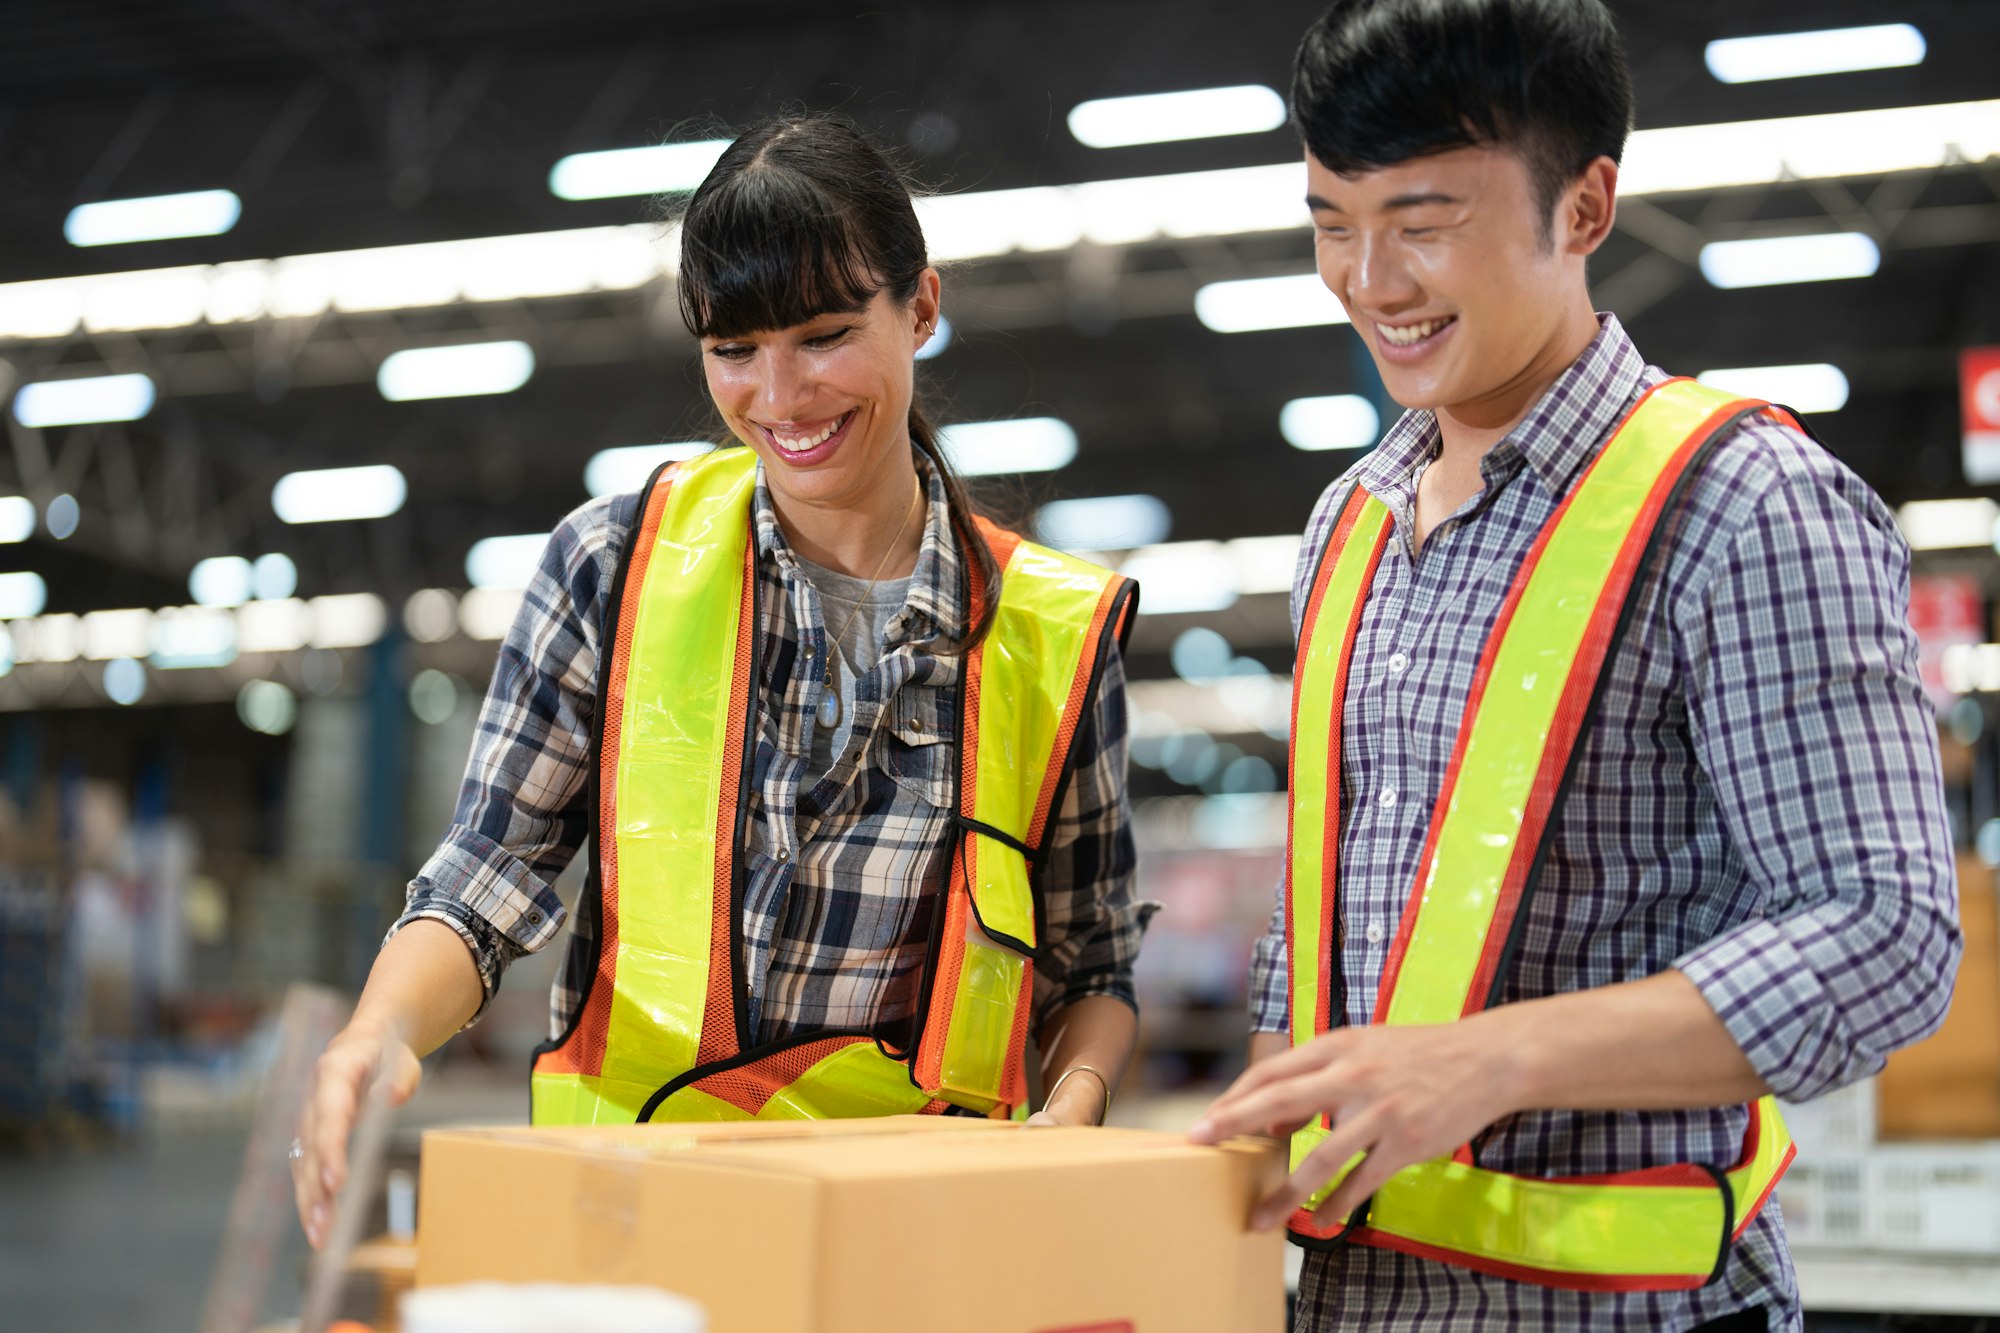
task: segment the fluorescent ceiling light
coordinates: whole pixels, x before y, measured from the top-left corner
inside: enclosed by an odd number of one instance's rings
[[[509,631],[522,603],[522,592],[517,589],[486,588],[472,590],[459,600],[458,611],[459,626],[466,636],[474,640],[491,641],[503,639]]]
[[[1620,173],[1620,190],[1625,195],[1717,189],[1732,186],[1931,169],[1957,162],[1978,162],[2000,152],[2000,99],[1870,111],[1847,112],[1641,131],[1631,136]]]
[[[1283,97],[1263,85],[1247,85],[1092,100],[1076,105],[1066,118],[1072,135],[1087,147],[1100,148],[1256,133],[1277,129],[1286,122],[1287,112]]]
[[[291,524],[382,518],[399,511],[407,497],[407,486],[402,472],[390,464],[296,472],[282,477],[273,488],[272,503],[278,518]]]
[[[509,393],[526,384],[536,366],[533,350],[524,342],[511,340],[403,350],[390,355],[382,364],[377,375],[378,390],[390,402]]]
[[[371,592],[316,597],[307,604],[313,622],[309,644],[315,648],[363,647],[377,642],[388,625],[388,610],[382,599]]]
[[[33,382],[23,386],[15,397],[13,411],[20,424],[31,427],[52,427],[76,424],[132,421],[147,415],[156,399],[154,382],[143,373]]]
[[[1715,287],[1728,289],[1802,282],[1859,278],[1873,275],[1879,267],[1880,253],[1874,240],[1862,233],[1827,233],[1823,234],[1709,243],[1701,248],[1698,264],[1705,278]]]
[[[1897,522],[1910,548],[1917,550],[1980,548],[1994,544],[2000,521],[2000,505],[1987,497],[1908,502],[1897,510]]]
[[[1226,545],[1236,564],[1239,587],[1244,594],[1289,593],[1295,577],[1301,541],[1297,534],[1232,539]]]
[[[46,583],[39,574],[31,571],[0,573],[0,619],[14,619],[39,615],[46,604]]]
[[[1120,565],[1120,572],[1142,584],[1142,605],[1148,614],[1196,613],[1222,610],[1234,604],[1241,594],[1235,560],[1220,541],[1194,541],[1151,546],[1135,552]]]
[[[279,317],[309,317],[330,310],[389,310],[633,289],[676,272],[677,228],[635,224],[305,255],[269,260],[0,284],[0,338],[57,339],[78,331],[179,327]],[[1268,165],[929,197],[916,202],[933,259],[955,260],[1069,249],[1084,239],[1106,245],[1306,228],[1303,173],[1295,160]],[[1627,144],[1619,191],[1628,196],[1926,169],[1983,160],[2000,152],[2000,99],[1638,131]]]
[[[238,693],[237,704],[239,718],[248,728],[261,734],[276,736],[289,732],[297,720],[298,700],[291,690],[279,682],[261,679],[247,682]]]
[[[257,558],[252,567],[252,593],[255,598],[273,600],[288,598],[296,591],[298,579],[296,566],[291,558],[281,553],[270,553]]]
[[[1718,369],[1701,372],[1697,378],[1700,383],[1745,396],[1758,398],[1806,413],[1832,413],[1844,406],[1849,396],[1849,381],[1840,369],[1829,363]]]
[[[82,617],[83,655],[86,659],[103,661],[144,656],[149,651],[152,635],[152,612],[142,608],[92,612]]]
[[[71,209],[64,226],[64,234],[72,245],[81,247],[222,234],[232,229],[241,215],[241,202],[237,195],[226,189],[200,191],[84,204]]]
[[[1227,333],[1348,323],[1346,311],[1316,273],[1212,283],[1197,290],[1193,307],[1200,321],[1212,331]]]
[[[412,594],[403,608],[403,623],[412,638],[421,643],[437,643],[450,638],[457,629],[458,597],[448,589],[427,588]]]
[[[465,570],[469,583],[475,588],[526,589],[532,580],[549,541],[547,532],[487,538],[474,543],[465,559]]]
[[[1030,418],[953,424],[939,430],[939,442],[954,468],[964,476],[1001,475],[1055,470],[1067,465],[1077,454],[1077,436],[1070,424],[1053,417]]]
[[[1097,551],[1127,549],[1163,541],[1171,529],[1171,514],[1164,502],[1152,495],[1136,494],[1056,501],[1041,506],[1034,516],[1034,527],[1042,540],[1055,547],[1073,551]]]
[[[1308,451],[1347,450],[1373,447],[1378,441],[1380,426],[1378,410],[1367,397],[1349,394],[1302,398],[1289,401],[1281,408],[1279,423],[1281,434],[1293,448]]]
[[[1731,84],[1865,70],[1912,66],[1923,62],[1927,46],[1920,31],[1908,23],[1899,23],[1861,27],[1727,39],[1709,42],[1704,56],[1709,70],[1717,80]]]
[[[17,496],[0,497],[0,544],[11,544],[23,541],[33,533],[36,522],[36,508],[33,502],[25,497]]]
[[[194,606],[161,609],[153,615],[150,662],[156,667],[164,669],[185,669],[226,666],[237,657],[237,618],[224,608]]]
[[[288,652],[304,648],[310,639],[313,626],[312,610],[302,601],[290,597],[276,600],[251,602],[238,609],[236,615],[238,648],[245,653]]]
[[[106,695],[115,703],[125,707],[137,703],[146,691],[147,677],[143,664],[129,657],[120,657],[108,661],[103,669],[102,682]]]
[[[55,614],[20,621],[13,626],[17,660],[61,663],[76,661],[82,653],[81,618],[68,614]]]
[[[707,441],[679,442],[617,447],[603,450],[593,455],[586,465],[584,479],[586,488],[592,497],[633,492],[639,489],[658,467],[668,462],[684,461],[710,451],[717,446]]]
[[[246,558],[233,556],[205,558],[193,567],[189,580],[190,595],[198,605],[208,607],[233,607],[251,600],[253,588],[252,564]]]
[[[548,182],[551,193],[566,200],[586,200],[694,190],[704,180],[731,141],[710,140],[573,154],[560,159],[550,171]]]

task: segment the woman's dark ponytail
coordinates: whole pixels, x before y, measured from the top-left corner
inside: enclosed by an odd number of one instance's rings
[[[913,446],[923,452],[942,483],[948,498],[952,524],[966,558],[973,563],[977,586],[982,590],[977,615],[957,640],[931,643],[929,651],[946,656],[962,655],[978,645],[989,632],[996,610],[1003,575],[997,559],[973,517],[977,512],[963,482],[952,467],[933,428],[914,397],[909,416],[909,429]]]

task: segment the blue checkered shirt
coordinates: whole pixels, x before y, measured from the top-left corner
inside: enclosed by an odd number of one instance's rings
[[[1525,920],[1523,945],[1496,1003],[1584,990],[1679,968],[1708,999],[1761,1077],[1784,1098],[1806,1100],[1879,1070],[1888,1052],[1929,1032],[1942,1020],[1961,946],[1934,722],[1918,680],[1915,641],[1907,623],[1908,553],[1890,514],[1862,481],[1802,433],[1756,418],[1716,445],[1686,494],[1665,560],[1635,597],[1636,615],[1616,657]],[[1416,470],[1438,439],[1432,413],[1406,412],[1377,447],[1324,493],[1306,533],[1293,595],[1293,626],[1340,509],[1357,483],[1387,504],[1395,525],[1358,630],[1343,721],[1340,875],[1346,1023],[1368,1023],[1487,632],[1536,533],[1644,388],[1666,377],[1646,364],[1615,319],[1602,315],[1600,335],[1521,423],[1481,461],[1484,488],[1410,553]],[[1367,1247],[1306,1256],[1298,1329],[1684,1329],[1743,1307],[1765,1306],[1775,1330],[1801,1326],[1795,1279],[1775,1198],[1736,1243],[1720,1280],[1695,1292],[1598,1295],[1556,1291]],[[1482,1166],[1537,1175],[1595,1174],[1686,1161],[1732,1164],[1745,1134],[1745,1111],[1735,1108],[1681,1111],[1528,1113],[1498,1123],[1479,1144]],[[1254,957],[1251,984],[1253,1027],[1284,1032],[1288,1024],[1282,898]]]
[[[807,779],[815,715],[831,638],[816,595],[786,543],[760,469],[753,510],[764,636],[748,826],[743,934],[751,1021],[761,1043],[835,1027],[892,1034],[914,1014],[953,833],[960,659],[924,651],[925,640],[962,633],[965,614],[962,566],[941,481],[923,466],[930,503],[907,603],[887,623],[882,658],[856,680],[851,742],[820,780]],[[552,886],[593,826],[586,798],[601,642],[615,570],[640,514],[640,496],[631,494],[586,503],[555,529],[498,657],[449,833],[409,886],[403,923],[431,918],[454,928],[472,952],[489,1001],[509,961],[556,941],[569,921],[569,947],[549,1001],[551,1034],[563,1034],[585,998],[577,984],[599,947],[587,913],[569,914]],[[1135,856],[1125,784],[1127,737],[1122,666],[1116,651],[1079,733],[1075,775],[1049,830],[1050,850],[1039,879],[1043,921],[1035,961],[1036,1020],[1083,995],[1109,994],[1137,1007],[1130,975],[1151,906],[1133,899]]]

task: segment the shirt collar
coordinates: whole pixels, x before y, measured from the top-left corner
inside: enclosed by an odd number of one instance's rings
[[[1599,332],[1581,355],[1555,381],[1527,415],[1482,459],[1482,474],[1490,484],[1523,462],[1554,496],[1560,497],[1613,431],[1645,380],[1645,362],[1614,314],[1598,314]],[[1406,411],[1355,472],[1362,487],[1384,500],[1409,489],[1418,464],[1431,455],[1440,439],[1435,414],[1427,409]]]
[[[928,639],[934,633],[953,639],[963,633],[965,591],[961,571],[961,558],[951,525],[949,498],[942,479],[920,448],[914,451],[916,468],[926,492],[926,513],[917,562],[913,570],[906,607],[891,618],[885,632],[892,641],[899,638]],[[759,460],[753,506],[753,521],[759,557],[772,559],[787,578],[800,576],[795,557],[784,535],[768,487],[764,465]]]

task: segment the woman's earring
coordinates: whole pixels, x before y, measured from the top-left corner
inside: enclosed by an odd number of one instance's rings
[[[927,320],[924,325],[924,329],[927,336],[935,335],[935,328],[933,322]]]

